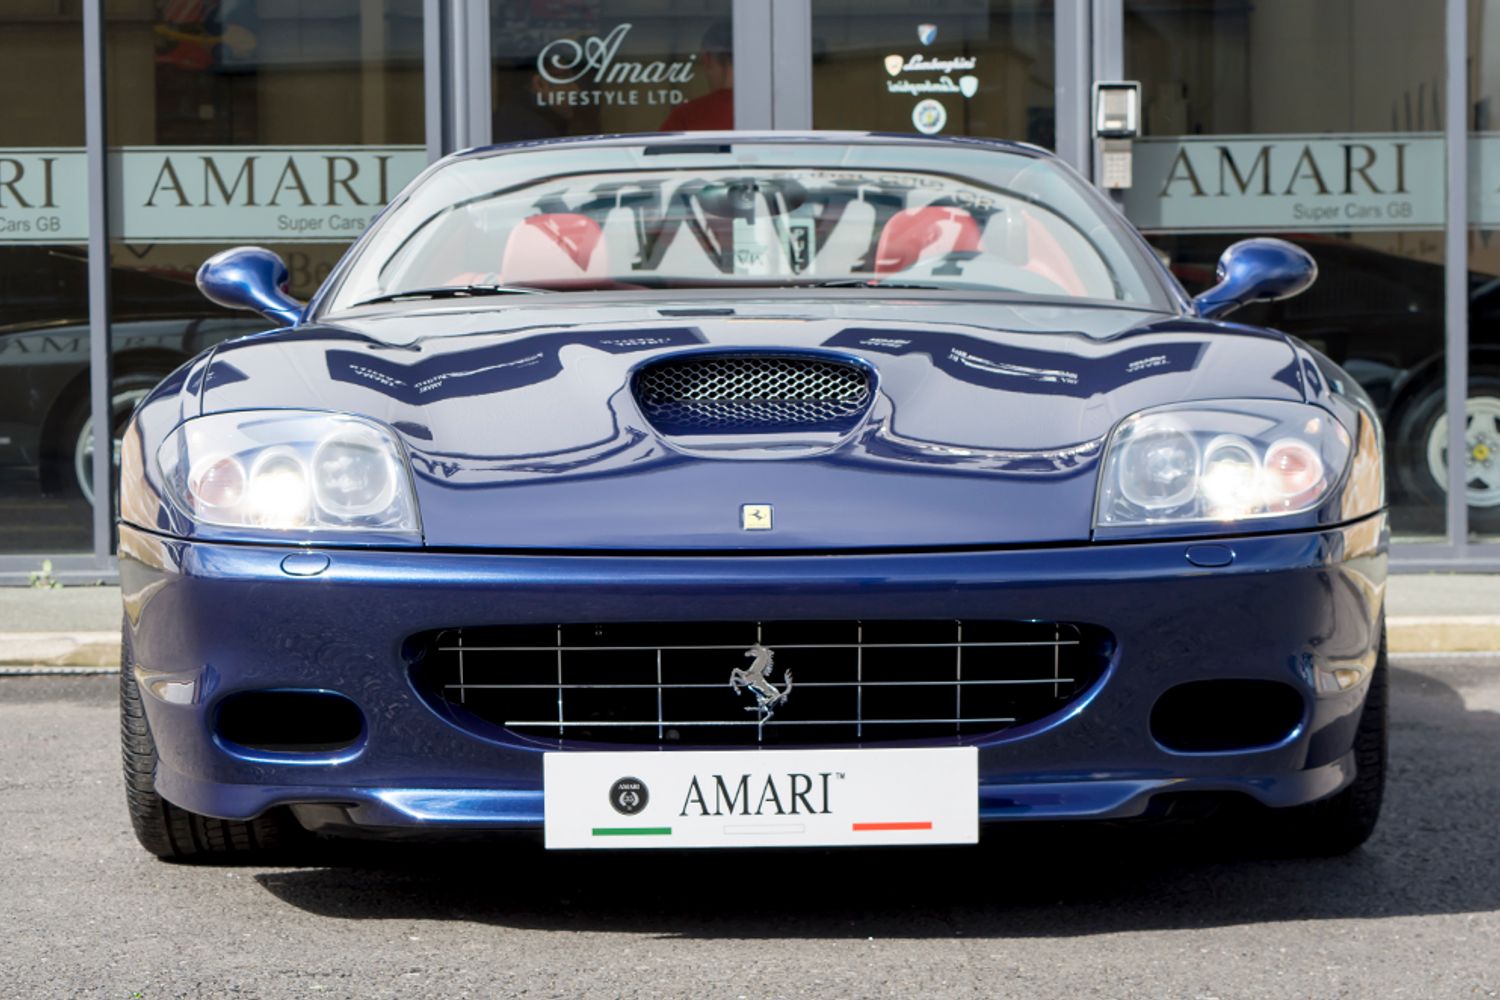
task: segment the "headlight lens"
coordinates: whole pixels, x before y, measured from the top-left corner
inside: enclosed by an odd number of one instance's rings
[[[1119,490],[1130,503],[1147,510],[1172,509],[1190,499],[1196,486],[1200,461],[1200,451],[1192,435],[1169,417],[1142,427],[1121,444]]]
[[[274,532],[319,531],[369,531],[419,533],[420,525],[404,451],[394,433],[372,421],[348,415],[302,411],[272,410],[216,414],[189,420],[168,435],[157,456],[167,494],[182,511],[199,523]]]
[[[319,506],[344,518],[355,518],[375,514],[388,508],[393,500],[401,472],[385,438],[368,427],[350,424],[322,440],[314,453],[312,463],[313,491]]]
[[[1350,456],[1350,437],[1340,423],[1324,411],[1299,403],[1251,400],[1158,408],[1133,415],[1117,425],[1106,450],[1095,517],[1097,526],[1141,525],[1168,522],[1225,522],[1289,514],[1314,508],[1335,484]]]

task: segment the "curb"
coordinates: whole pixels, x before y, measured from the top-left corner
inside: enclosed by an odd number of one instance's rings
[[[1500,651],[1500,615],[1459,615],[1455,616],[1388,616],[1387,621],[1388,650],[1395,653],[1466,652]]]
[[[19,677],[64,676],[68,677],[118,675],[119,666],[34,666],[0,666],[0,677]]]
[[[60,667],[118,667],[120,656],[120,636],[118,631],[90,631],[86,632],[0,632],[0,667],[21,666]]]
[[[46,668],[106,668],[103,673],[118,669],[120,637],[117,631],[87,631],[83,632],[0,632],[0,674],[7,675],[40,671]],[[1389,652],[1399,654],[1500,652],[1500,615],[1458,615],[1454,616],[1391,616],[1387,618]]]

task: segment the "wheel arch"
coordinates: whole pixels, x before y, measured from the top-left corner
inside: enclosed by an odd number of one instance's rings
[[[1438,353],[1429,356],[1413,367],[1399,383],[1387,410],[1386,423],[1388,428],[1396,427],[1408,408],[1442,382],[1446,374],[1444,353]],[[1469,368],[1471,376],[1477,367],[1491,369],[1500,376],[1500,345],[1472,345]]]

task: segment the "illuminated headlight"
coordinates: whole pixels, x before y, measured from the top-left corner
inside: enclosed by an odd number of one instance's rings
[[[370,531],[419,534],[420,526],[404,449],[392,432],[376,422],[348,415],[305,411],[273,410],[217,414],[189,420],[168,435],[157,456],[167,494],[178,508],[198,523],[270,532]]]
[[[1339,480],[1350,454],[1350,435],[1325,411],[1297,403],[1255,400],[1218,402],[1148,410],[1123,420],[1112,433],[1104,460],[1095,517],[1097,526],[1137,525],[1170,522],[1226,522],[1291,514],[1315,508]]]

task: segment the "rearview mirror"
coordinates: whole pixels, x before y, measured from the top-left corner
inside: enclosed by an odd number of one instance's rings
[[[287,266],[277,254],[263,247],[245,246],[222,251],[206,260],[197,273],[196,282],[199,289],[210,301],[227,308],[253,310],[283,326],[294,326],[300,321],[304,306],[287,292],[289,273]]]
[[[1292,297],[1306,290],[1316,279],[1318,271],[1315,260],[1303,249],[1287,241],[1270,238],[1255,238],[1234,243],[1224,251],[1217,265],[1218,284],[1192,299],[1198,314],[1205,318],[1220,318],[1251,302],[1275,301]]]

